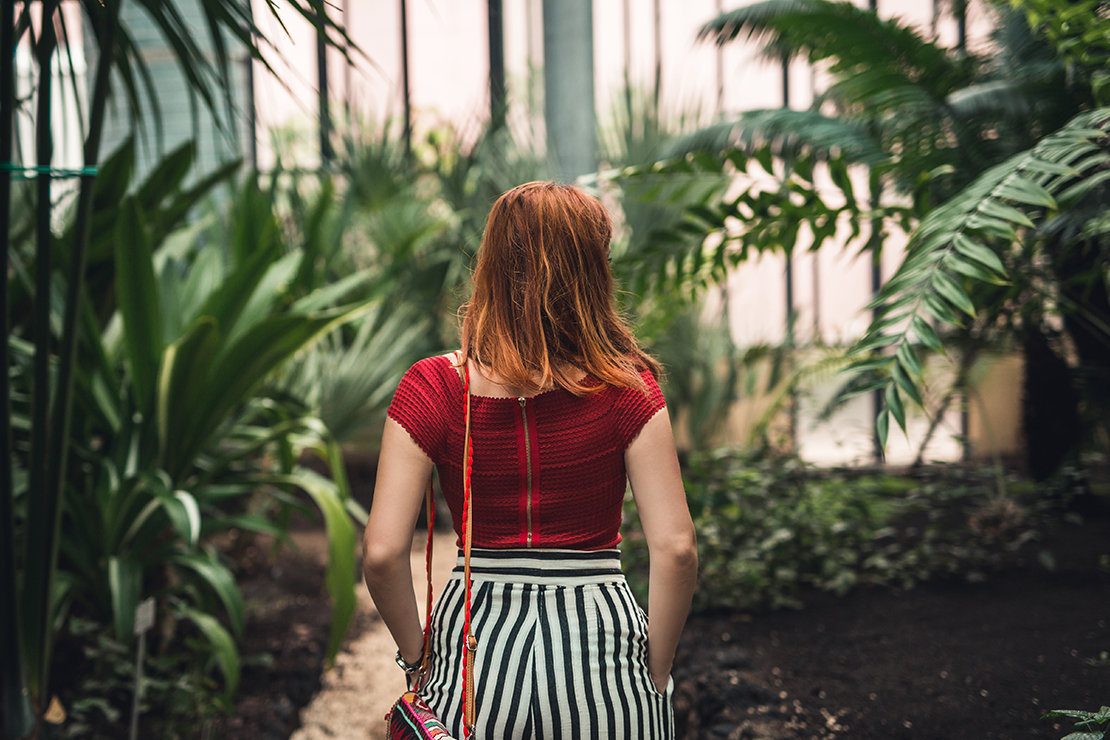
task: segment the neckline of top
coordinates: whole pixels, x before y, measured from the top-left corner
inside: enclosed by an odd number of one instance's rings
[[[519,403],[520,399],[532,400],[546,395],[551,394],[563,389],[559,386],[551,388],[529,396],[488,396],[471,393],[471,399],[499,401],[505,400]],[[438,357],[446,364],[448,372],[454,379],[457,384],[460,391],[465,391],[465,385],[457,369],[448,355],[439,355]],[[592,374],[587,373],[582,380],[588,380],[593,378]]]

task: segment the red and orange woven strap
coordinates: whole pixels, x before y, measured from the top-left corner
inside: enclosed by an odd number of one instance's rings
[[[477,644],[471,630],[471,576],[470,565],[472,534],[472,494],[471,483],[473,463],[473,445],[470,432],[471,424],[471,405],[469,387],[469,369],[468,364],[464,371],[465,417],[464,450],[463,468],[464,474],[464,503],[463,526],[465,600],[464,625],[463,678],[464,712],[464,738],[468,737],[473,729],[475,718],[474,679],[474,660]]]
[[[474,654],[478,645],[471,631],[471,585],[470,560],[472,536],[472,519],[471,482],[473,462],[473,447],[470,435],[470,416],[471,406],[469,388],[469,370],[467,366],[464,373],[465,413],[464,456],[464,507],[462,527],[463,535],[465,594],[463,671],[464,719],[463,738],[469,737],[473,729],[475,713],[474,690]],[[427,600],[423,653],[420,672],[413,690],[418,690],[427,679],[430,659],[431,620],[433,599],[432,576],[432,562],[435,510],[433,486],[430,480],[426,492],[426,502],[428,537],[426,548]]]

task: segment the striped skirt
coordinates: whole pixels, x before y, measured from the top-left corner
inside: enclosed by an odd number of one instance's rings
[[[618,550],[588,551],[530,549],[472,550],[472,629],[478,644],[475,664],[476,740],[539,739],[669,740],[674,736],[671,700],[673,680],[663,695],[653,686],[647,665],[647,623],[623,576]],[[462,642],[465,594],[461,553],[451,578],[437,602],[433,612],[431,672],[421,694],[454,737],[462,738]]]

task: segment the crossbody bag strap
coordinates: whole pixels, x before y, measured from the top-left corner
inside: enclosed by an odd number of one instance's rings
[[[431,653],[430,647],[433,598],[432,571],[432,563],[434,532],[435,508],[434,493],[432,479],[429,479],[425,495],[426,513],[428,534],[426,550],[427,595],[426,602],[426,616],[423,637],[423,648],[420,669],[414,683],[414,690],[419,690],[428,678]]]
[[[464,738],[469,737],[473,730],[475,719],[474,676],[474,662],[477,643],[471,628],[471,592],[472,588],[470,564],[472,541],[472,488],[473,444],[471,438],[471,398],[469,388],[469,362],[464,369],[465,423],[463,463],[464,504],[463,527],[464,574],[465,592],[464,638],[463,665],[463,687],[464,703],[463,710]]]

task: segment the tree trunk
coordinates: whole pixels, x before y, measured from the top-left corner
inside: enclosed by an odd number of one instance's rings
[[[1025,372],[1023,384],[1023,421],[1026,443],[1026,461],[1030,475],[1037,480],[1044,480],[1053,474],[1064,460],[1074,449],[1079,439],[1079,396],[1072,384],[1071,368],[1054,350],[1038,324],[1030,321],[1024,330],[1023,345]]]

